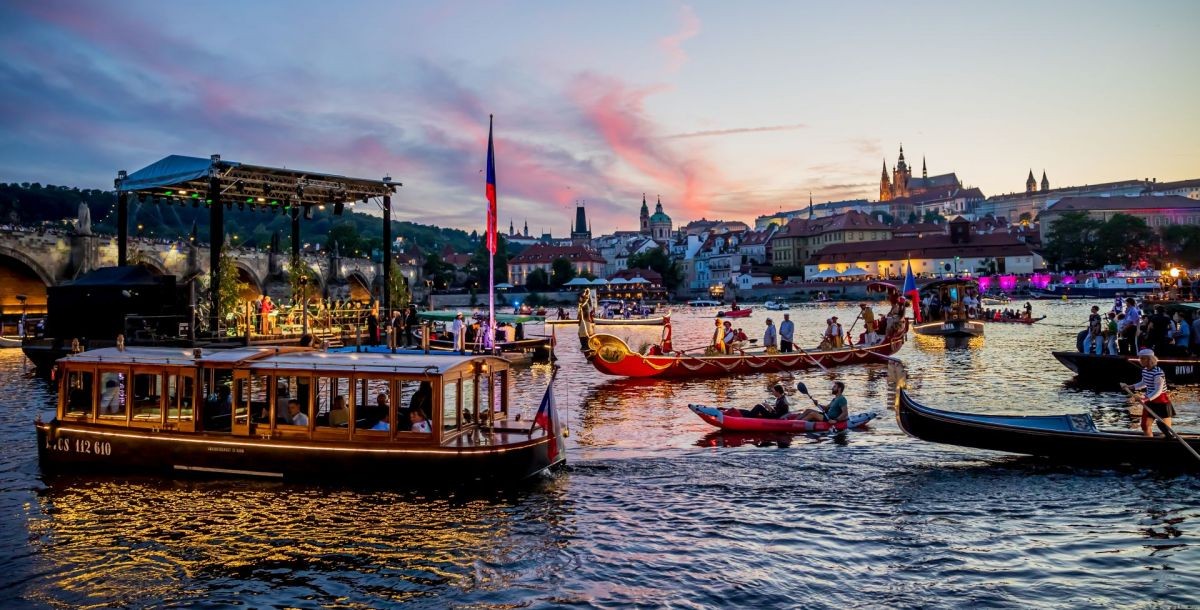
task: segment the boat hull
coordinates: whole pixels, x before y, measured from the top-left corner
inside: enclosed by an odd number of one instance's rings
[[[1132,356],[1117,356],[1089,354],[1072,351],[1056,351],[1051,354],[1061,363],[1076,374],[1080,380],[1093,383],[1104,383],[1114,385],[1121,382],[1134,383],[1140,380],[1141,367],[1137,358]],[[1159,358],[1159,366],[1170,383],[1183,384],[1200,383],[1200,357],[1165,357]]]
[[[984,335],[984,328],[981,322],[969,320],[956,320],[943,322],[930,322],[918,324],[913,327],[914,333],[926,336],[959,337],[975,337]]]
[[[707,423],[725,431],[744,432],[825,432],[831,429],[841,430],[862,427],[878,416],[873,412],[856,414],[848,418],[846,422],[842,422],[834,426],[826,422],[814,422],[795,419],[773,419],[740,417],[728,415],[716,407],[690,404],[689,409]]]
[[[1021,318],[1015,319],[984,319],[984,323],[999,324],[1018,324],[1031,325],[1043,320],[1047,316],[1042,316],[1037,318],[1025,319]]]
[[[40,467],[47,473],[120,472],[176,476],[249,477],[286,480],[358,481],[406,486],[482,481],[501,482],[523,480],[554,465],[548,456],[550,439],[543,433],[523,441],[497,446],[467,447],[414,445],[410,447],[377,444],[298,441],[155,431],[147,429],[118,429],[55,421],[36,424]],[[525,437],[525,430],[514,432],[514,436]]]
[[[1064,294],[1069,298],[1112,298],[1129,294],[1142,294],[1152,292],[1161,288],[1158,284],[1121,286],[1117,287],[1086,287],[1075,284],[1069,287],[1057,286],[1049,286],[1045,289],[1036,292],[1044,298],[1061,298]]]
[[[749,317],[752,313],[752,308],[724,311],[717,312],[717,317],[726,318],[738,318]]]
[[[1148,437],[1135,432],[1108,432],[1096,430],[1089,416],[1022,417],[1018,416],[982,416],[938,410],[918,404],[901,389],[898,393],[896,415],[899,426],[910,435],[929,442],[1044,457],[1066,462],[1096,464],[1126,464],[1175,470],[1184,469],[1200,469],[1200,461],[1195,460],[1177,440],[1160,436]],[[1193,448],[1200,448],[1200,435],[1181,435]],[[1043,425],[1051,420],[1057,425],[1049,427]]]
[[[653,318],[629,318],[597,319],[593,320],[593,325],[600,326],[623,326],[640,325],[659,326],[663,325],[665,318],[661,317]],[[571,319],[565,320],[548,320],[544,323],[548,325],[578,325],[578,320]]]
[[[852,347],[823,351],[813,351],[771,354],[739,354],[711,356],[663,355],[640,354],[629,349],[623,341],[610,335],[594,335],[586,340],[585,356],[599,372],[609,375],[629,377],[688,378],[719,376],[737,374],[791,371],[815,368],[837,366],[886,361],[886,357],[896,352],[905,344],[907,328],[902,328],[883,343],[863,348]]]

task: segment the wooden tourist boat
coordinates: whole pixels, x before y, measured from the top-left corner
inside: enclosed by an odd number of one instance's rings
[[[515,331],[518,325],[543,323],[545,317],[521,314],[495,314],[496,323],[508,325],[509,329],[500,328],[497,333],[498,339],[503,335],[510,337],[496,342],[497,350],[503,353],[527,353],[531,355],[531,359],[537,361],[548,361],[552,356],[551,337],[539,336],[530,337]],[[450,326],[460,312],[453,311],[425,311],[417,313],[421,321],[442,323],[447,333]],[[439,338],[435,332],[427,343],[430,349],[440,351],[454,351],[454,344],[452,338],[445,338],[445,332]],[[466,323],[477,322],[481,323],[486,321],[486,312],[475,312],[463,317]],[[415,334],[419,339],[423,338],[425,330],[429,325],[416,330]],[[474,342],[467,342],[466,351],[478,351]]]
[[[831,429],[842,430],[862,427],[878,416],[873,412],[853,414],[845,421],[833,426],[826,422],[814,422],[784,417],[779,419],[740,417],[727,414],[722,409],[704,405],[688,404],[689,409],[707,423],[726,431],[745,432],[825,432]]]
[[[36,423],[39,458],[44,471],[71,473],[84,470],[125,471],[170,475],[183,473],[291,479],[319,479],[401,485],[479,481],[509,481],[527,478],[566,460],[552,399],[536,419],[544,424],[536,430],[509,418],[509,365],[504,359],[490,356],[450,356],[326,353],[303,348],[239,348],[222,350],[136,347],[93,350],[66,357],[57,364],[59,386],[57,415],[52,421]],[[404,421],[417,406],[429,416],[430,432],[415,432]],[[292,400],[306,421],[291,414]]]
[[[897,391],[897,420],[900,427],[911,436],[930,442],[1051,458],[1069,462],[1099,464],[1129,464],[1146,467],[1160,467],[1170,469],[1199,468],[1200,463],[1191,456],[1178,440],[1158,435],[1149,438],[1138,431],[1126,430],[1109,431],[1099,430],[1089,414],[1042,416],[989,415],[952,412],[930,408],[917,403],[904,389]],[[1194,448],[1200,449],[1200,434],[1179,434],[1181,438]]]
[[[1051,354],[1061,363],[1076,374],[1081,381],[1114,385],[1121,383],[1134,383],[1140,380],[1141,367],[1137,356],[1119,356],[1090,354],[1076,351],[1055,351]],[[1200,383],[1200,357],[1190,356],[1161,356],[1158,362],[1169,383],[1183,384]]]
[[[1161,275],[1154,272],[1122,271],[1110,274],[1101,272],[1092,272],[1079,281],[1067,284],[1057,283],[1048,284],[1039,294],[1047,298],[1060,298],[1064,296],[1071,298],[1112,298],[1119,295],[1144,294],[1162,289]]]
[[[694,355],[663,349],[662,345],[651,346],[650,353],[642,354],[634,351],[619,337],[606,334],[594,334],[584,339],[584,356],[601,373],[618,376],[637,377],[682,378],[787,371],[885,361],[884,357],[897,352],[905,343],[908,325],[906,319],[886,336],[881,343],[867,347],[847,347],[825,350],[809,350],[786,353],[749,352],[741,351],[726,355]],[[664,336],[669,339],[670,324],[664,325]]]
[[[750,316],[753,310],[752,308],[741,308],[736,310],[720,311],[717,313],[717,317],[728,318],[738,318]]]
[[[926,295],[935,295],[941,305],[937,310],[925,307],[920,319],[913,326],[914,333],[927,336],[958,337],[968,337],[983,336],[985,327],[982,322],[970,319],[970,312],[964,301],[968,294],[977,293],[977,284],[974,280],[949,279],[932,282],[920,288],[919,293],[923,304]]]

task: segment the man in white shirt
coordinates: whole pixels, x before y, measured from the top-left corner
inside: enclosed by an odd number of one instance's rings
[[[458,312],[455,319],[452,324],[451,330],[454,344],[453,350],[461,352],[465,351],[464,335],[466,326],[461,312]]]
[[[292,425],[307,427],[309,422],[306,414],[302,413],[299,401],[294,399],[288,401],[288,408],[289,420]]]

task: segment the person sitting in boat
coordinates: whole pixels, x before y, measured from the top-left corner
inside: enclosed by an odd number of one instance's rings
[[[410,400],[409,409],[410,412],[420,411],[424,413],[428,412],[432,407],[432,397],[433,399],[432,385],[427,381],[422,381]]]
[[[330,426],[335,427],[348,427],[349,413],[346,404],[345,396],[340,395],[334,396],[333,404],[328,417]]]
[[[389,413],[385,412],[382,416],[379,421],[369,428],[370,430],[385,431],[390,430]]]
[[[758,404],[749,410],[733,408],[725,410],[725,413],[729,415],[751,418],[778,419],[782,418],[787,415],[789,409],[789,405],[785,395],[783,386],[780,384],[775,384],[772,388],[772,392],[774,399],[774,405]]]
[[[561,320],[565,320],[569,319],[569,318],[565,311],[564,307],[559,307],[557,311],[557,319]]]
[[[430,433],[433,431],[430,423],[421,409],[412,409],[410,412],[410,429],[412,432],[423,433]]]
[[[726,353],[732,353],[736,350],[741,349],[742,345],[738,340],[738,336],[736,331],[731,325],[730,321],[725,321],[723,326],[724,334],[724,343]]]
[[[818,409],[806,409],[797,419],[807,421],[832,423],[845,422],[848,418],[848,403],[844,395],[845,384],[840,381],[834,381],[831,390],[833,397],[824,408],[817,404]]]
[[[299,400],[295,399],[288,400],[288,407],[289,423],[293,425],[307,427],[309,422],[306,414],[302,412]]]
[[[1147,411],[1151,410],[1160,417],[1168,429],[1172,424],[1172,419],[1175,413],[1172,403],[1167,392],[1165,374],[1158,365],[1158,360],[1153,350],[1149,349],[1143,349],[1137,352],[1142,369],[1140,382],[1132,385],[1120,384],[1122,389],[1128,391],[1142,391],[1143,395],[1137,396],[1137,400],[1144,405],[1140,423],[1141,431],[1147,436],[1153,436],[1152,426],[1153,418]],[[1168,430],[1163,429],[1165,435]]]
[[[741,309],[740,308],[736,300],[736,299],[732,301],[731,307],[730,311],[738,311]]]
[[[777,351],[777,332],[772,319],[768,318],[766,321],[766,326],[762,342],[762,346],[769,353]]]

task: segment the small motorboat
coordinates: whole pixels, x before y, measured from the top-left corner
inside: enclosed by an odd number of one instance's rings
[[[22,338],[17,336],[0,336],[0,348],[22,348]]]
[[[1012,301],[1005,295],[1001,295],[999,296],[982,296],[980,300],[982,305],[989,306],[1001,306],[1009,304]]]
[[[1149,438],[1139,431],[1127,430],[1108,431],[1098,429],[1090,414],[1048,415],[989,415],[938,410],[919,404],[901,388],[897,393],[897,423],[909,435],[928,442],[1046,457],[1068,462],[1095,464],[1130,464],[1142,467],[1160,467],[1174,470],[1200,468],[1200,463],[1193,458],[1177,439],[1158,435]],[[1192,448],[1200,448],[1200,434],[1179,434]]]
[[[862,427],[878,416],[875,412],[858,413],[849,417],[846,422],[839,422],[835,427],[827,422],[814,422],[786,417],[778,419],[742,417],[728,414],[720,408],[705,405],[689,404],[689,409],[706,422],[723,430],[739,432],[825,432],[832,428],[839,430]],[[793,417],[799,413],[792,413]]]
[[[722,304],[719,302],[714,300],[702,299],[698,299],[687,302],[689,307],[696,308],[718,307]]]
[[[1080,381],[1105,385],[1114,385],[1120,382],[1133,383],[1141,379],[1141,368],[1138,358],[1133,355],[1098,355],[1075,351],[1055,351],[1050,354],[1076,374]],[[1174,384],[1191,384],[1200,383],[1200,357],[1165,355],[1159,359],[1159,366],[1163,371],[1168,382]]]
[[[764,305],[765,309],[775,311],[779,311],[791,309],[788,303],[781,301],[767,301]]]
[[[725,311],[721,311],[717,313],[717,317],[728,318],[741,318],[750,316],[753,310],[752,308],[741,308]]]

